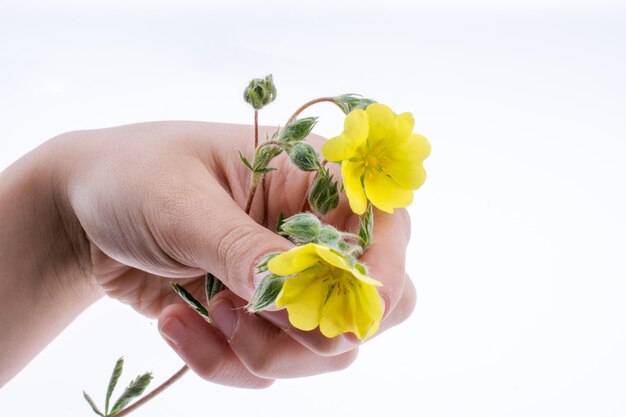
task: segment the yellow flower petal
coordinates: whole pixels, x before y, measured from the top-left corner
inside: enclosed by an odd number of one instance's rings
[[[357,336],[362,340],[374,334],[378,330],[379,324],[382,319],[383,312],[381,299],[379,294],[375,287],[361,284],[355,290],[355,300],[359,310],[356,316],[357,320],[356,326],[358,330]]]
[[[327,160],[335,162],[350,159],[360,146],[365,146],[369,130],[368,117],[364,110],[356,109],[348,114],[344,122],[344,130],[342,134],[336,137],[330,139],[323,144],[322,149],[322,153]]]
[[[320,330],[326,337],[334,337],[345,332],[353,332],[359,339],[363,340],[376,332],[382,317],[382,305],[380,297],[375,287],[354,280],[351,284],[343,283],[349,287],[345,290],[339,286],[335,287],[330,294],[323,309],[320,321]]]
[[[424,182],[426,177],[426,173],[421,162],[412,162],[398,161],[385,167],[384,171],[390,176],[403,188],[414,190],[419,188]]]
[[[331,338],[346,332],[354,332],[358,337],[356,325],[356,307],[355,296],[352,290],[345,291],[338,285],[333,288],[324,305],[319,325],[321,333],[325,336]]]
[[[395,120],[395,138],[400,141],[406,140],[413,132],[414,124],[414,119],[413,115],[409,112],[405,112],[398,115]]]
[[[342,161],[342,177],[344,186],[351,210],[355,213],[360,215],[364,213],[367,205],[367,201],[361,180],[364,168],[362,163],[358,162]]]
[[[381,210],[392,214],[394,208],[400,208],[409,206],[413,199],[413,190],[402,188],[399,184],[390,177],[382,173],[377,175],[366,175],[364,179],[365,190],[367,197],[372,203],[376,207]]]
[[[430,154],[430,145],[428,141],[423,135],[413,134],[400,143],[387,148],[384,153],[384,157],[390,160],[383,166],[383,171],[392,177],[401,187],[409,189],[417,189],[423,184],[426,178],[426,173],[423,167],[423,160]]]
[[[347,271],[352,275],[361,281],[370,285],[377,286],[382,286],[383,284],[376,280],[362,273],[349,265],[343,256],[332,249],[326,246],[315,244],[315,249],[318,255],[327,263],[337,268]]]
[[[296,247],[278,255],[271,259],[268,263],[268,269],[273,273],[280,276],[289,276],[305,270],[316,264],[320,260],[313,243]]]
[[[319,325],[325,300],[328,294],[329,288],[329,279],[320,279],[318,272],[305,272],[293,278],[288,279],[284,284],[282,289],[276,301],[277,306],[287,308],[290,323],[295,327],[301,330],[308,331],[314,329]]]
[[[428,157],[431,151],[431,147],[429,141],[424,136],[417,134],[411,134],[406,140],[388,147],[385,152],[385,155],[396,161],[404,161],[409,162],[422,161]]]
[[[375,146],[380,140],[392,139],[395,135],[395,124],[396,116],[392,110],[388,106],[378,103],[373,103],[367,107],[365,111],[369,117],[369,135],[367,141],[370,148]]]

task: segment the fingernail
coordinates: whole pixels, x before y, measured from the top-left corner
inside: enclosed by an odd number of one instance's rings
[[[162,336],[169,340],[173,344],[178,347],[182,346],[187,336],[187,329],[184,323],[176,318],[172,317],[165,320],[165,321],[159,329]]]
[[[214,323],[223,334],[230,341],[234,333],[237,320],[237,314],[231,301],[226,298],[223,298],[215,303],[211,311],[210,315]]]

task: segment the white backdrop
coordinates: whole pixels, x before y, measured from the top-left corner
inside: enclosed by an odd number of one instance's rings
[[[416,311],[407,322],[365,345],[357,362],[347,371],[304,379],[280,381],[266,391],[238,390],[208,383],[190,374],[134,416],[187,415],[334,416],[416,415],[421,416],[619,416],[626,414],[626,296],[625,267],[626,232],[624,188],[626,177],[626,6],[611,1],[478,1],[470,7],[463,2],[315,2],[310,6],[291,1],[237,2],[95,1],[88,8],[79,1],[47,2],[0,2],[0,170],[48,138],[65,131],[160,119],[185,119],[251,123],[251,112],[241,99],[242,89],[251,78],[274,73],[280,98],[260,115],[262,124],[278,124],[307,98],[355,91],[416,115],[416,130],[429,137],[434,151],[425,164],[429,177],[412,207],[413,231],[408,268],[419,290]],[[154,323],[123,305],[104,299],[86,311],[0,392],[2,416],[50,415],[85,416],[91,413],[80,392],[85,388],[100,404],[114,360],[124,354],[127,364],[123,383],[142,371],[153,370],[157,385],[182,365],[180,359],[162,342]],[[324,105],[314,112],[323,118],[315,132],[329,136],[341,130],[342,114]]]

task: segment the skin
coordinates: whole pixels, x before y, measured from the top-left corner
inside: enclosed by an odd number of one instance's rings
[[[290,327],[285,310],[252,315],[242,309],[254,289],[253,266],[264,253],[292,248],[292,243],[272,232],[280,210],[289,215],[298,212],[312,177],[294,168],[283,154],[271,164],[279,170],[269,174],[257,193],[249,216],[244,212],[250,175],[239,160],[238,151],[252,156],[252,128],[247,126],[191,122],[153,122],[97,130],[70,132],[51,139],[0,173],[0,314],[0,387],[14,376],[84,309],[105,295],[127,303],[144,316],[159,318],[159,329],[165,340],[194,371],[209,381],[238,387],[265,388],[278,378],[300,377],[343,369],[355,361],[360,343],[352,334],[327,339],[317,331],[305,332]],[[392,215],[376,211],[373,244],[362,258],[373,276],[384,284],[380,291],[386,309],[379,334],[407,319],[415,305],[415,290],[404,269],[410,225],[406,210],[398,210]],[[175,279],[201,298],[204,271],[214,273],[229,289],[216,295],[208,310],[217,326],[210,325],[178,299],[168,284]],[[343,198],[339,207],[323,220],[345,231],[358,231],[358,220]],[[312,137],[308,140],[319,147],[323,138]]]

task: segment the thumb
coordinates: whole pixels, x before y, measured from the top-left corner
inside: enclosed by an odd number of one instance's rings
[[[187,193],[176,202],[176,216],[171,216],[175,219],[168,222],[167,230],[163,232],[168,237],[163,240],[168,254],[179,262],[191,267],[201,269],[211,273],[219,279],[232,291],[248,301],[253,293],[255,285],[254,268],[259,259],[271,251],[287,251],[294,245],[286,239],[256,223],[213,178],[207,179],[205,174],[202,179],[202,183],[191,187],[195,191]]]

